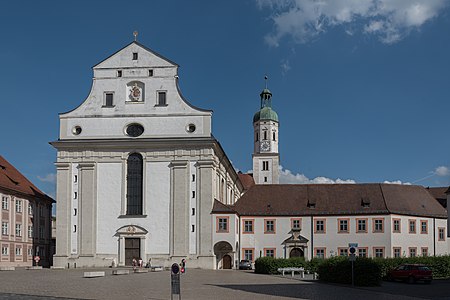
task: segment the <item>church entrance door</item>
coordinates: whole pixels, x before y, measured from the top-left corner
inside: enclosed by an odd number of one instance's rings
[[[231,256],[229,255],[224,255],[223,257],[223,261],[222,263],[223,269],[231,269],[232,265],[231,264]]]
[[[290,252],[290,257],[304,257],[304,251],[299,248],[293,248]]]
[[[129,265],[128,266],[132,265],[132,262],[133,258],[139,259],[141,254],[140,247],[140,238],[125,238],[125,265]]]

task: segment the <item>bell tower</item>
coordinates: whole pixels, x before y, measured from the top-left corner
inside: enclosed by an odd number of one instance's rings
[[[253,167],[253,176],[256,184],[279,184],[279,157],[278,146],[279,126],[278,115],[272,108],[272,94],[267,87],[267,76],[265,76],[265,87],[260,95],[261,103],[260,110],[256,112],[253,119],[254,135]]]

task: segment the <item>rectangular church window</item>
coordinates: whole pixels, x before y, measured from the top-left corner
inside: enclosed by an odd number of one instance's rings
[[[117,77],[122,77],[122,70],[118,70],[117,73]]]
[[[166,98],[166,92],[164,91],[159,91],[158,94],[158,99],[157,106],[165,106],[167,105]]]
[[[106,93],[105,96],[105,107],[112,107],[113,105],[113,93]]]
[[[148,71],[148,76],[151,77],[153,76],[153,70],[151,69],[149,70]]]
[[[138,59],[138,53],[133,53],[133,57],[132,55],[133,58],[131,59],[136,60]]]

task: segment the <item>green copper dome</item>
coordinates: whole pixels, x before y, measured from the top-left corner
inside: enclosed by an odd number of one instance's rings
[[[260,111],[256,112],[253,118],[253,121],[254,123],[260,120],[270,120],[274,121],[279,122],[277,113],[269,107],[263,107]]]

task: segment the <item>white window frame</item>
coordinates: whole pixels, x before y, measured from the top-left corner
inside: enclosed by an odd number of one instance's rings
[[[8,228],[9,227],[8,224],[9,226],[8,222],[2,222],[2,235],[6,235],[10,234],[7,232],[9,231]]]
[[[15,204],[15,208],[17,213],[21,213],[22,211],[22,200],[16,199]]]
[[[9,198],[6,196],[2,196],[2,209],[5,210],[9,210]]]
[[[22,229],[21,225],[23,224],[16,224],[15,227],[15,233],[16,237],[21,237],[22,235]]]

